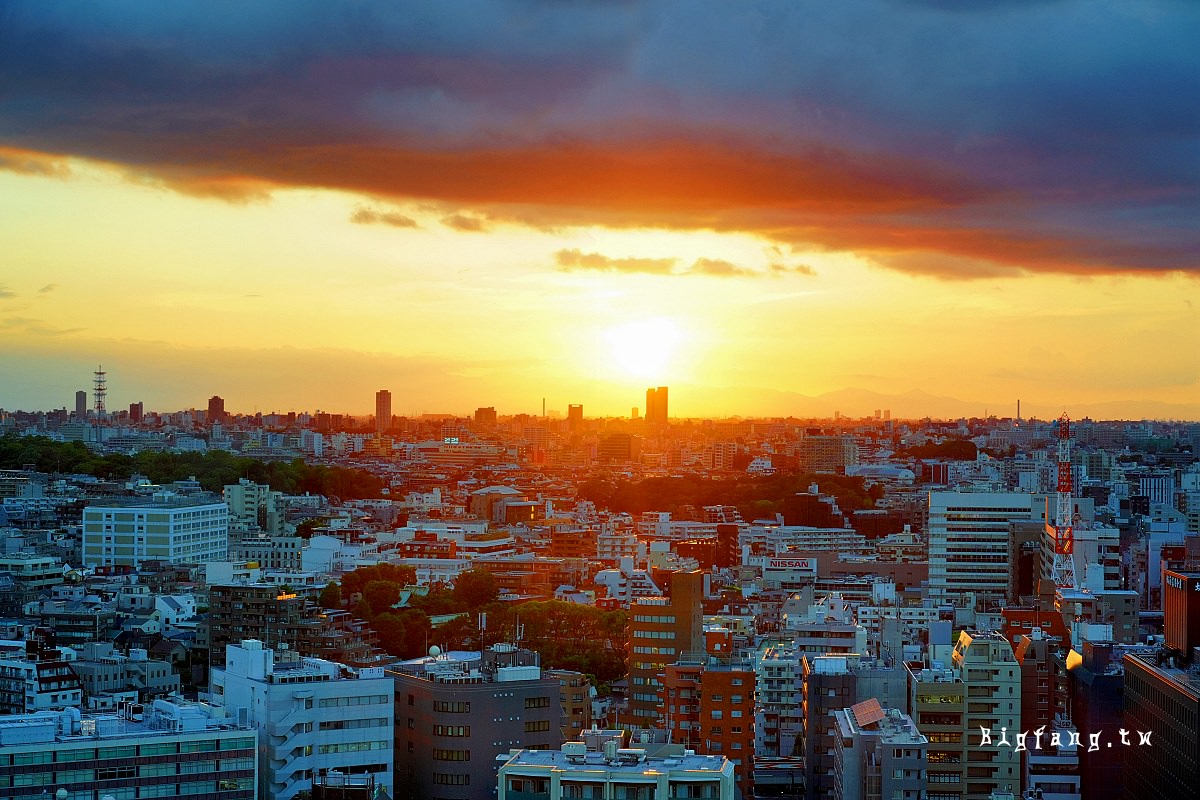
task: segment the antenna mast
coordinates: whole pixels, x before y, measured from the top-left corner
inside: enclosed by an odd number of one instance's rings
[[[1070,420],[1065,411],[1059,419],[1057,454],[1057,477],[1056,512],[1052,525],[1048,520],[1047,527],[1053,529],[1055,545],[1052,578],[1058,587],[1073,589],[1077,587],[1073,556],[1072,476],[1071,471],[1070,440]]]
[[[97,422],[106,416],[105,397],[106,399],[106,374],[101,365],[97,369],[94,373],[94,411]]]

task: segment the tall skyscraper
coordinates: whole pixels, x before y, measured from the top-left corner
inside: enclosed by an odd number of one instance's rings
[[[75,392],[75,416],[77,421],[82,421],[86,420],[88,403],[87,398],[87,392],[83,390]]]
[[[217,423],[222,422],[225,418],[225,410],[223,398],[215,395],[208,400],[207,417],[208,423]]]
[[[654,388],[647,388],[646,397],[646,406],[645,419],[648,424],[655,425],[666,425],[668,421],[668,387],[662,387]]]
[[[383,434],[391,427],[392,413],[392,404],[391,391],[386,390],[379,390],[376,394],[376,433]]]
[[[583,421],[583,406],[580,404],[572,404],[568,406],[568,413],[567,418],[569,431],[575,431],[581,429]]]
[[[131,403],[129,407],[129,421],[134,424],[138,424],[142,422],[144,417],[144,405],[141,401],[135,403]]]

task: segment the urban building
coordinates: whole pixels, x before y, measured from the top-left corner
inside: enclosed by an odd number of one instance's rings
[[[169,661],[150,659],[147,649],[131,648],[128,655],[116,651],[112,643],[92,642],[83,646],[77,658],[70,664],[84,689],[84,703],[90,709],[116,709],[122,701],[147,703],[157,698],[178,694],[182,681]]]
[[[559,702],[561,707],[560,726],[560,741],[578,741],[583,731],[592,728],[592,703],[595,696],[595,690],[585,673],[568,670],[544,670],[544,677],[559,680]]]
[[[649,425],[668,425],[668,387],[647,388],[646,395],[646,403],[645,422]]]
[[[282,503],[283,493],[271,489],[269,485],[259,484],[244,478],[236,484],[226,485],[223,490],[223,499],[229,510],[230,528],[236,531],[261,531],[271,535],[276,535],[282,533]]]
[[[206,421],[211,424],[223,422],[226,417],[224,399],[219,396],[214,395],[208,400]]]
[[[219,561],[227,559],[229,532],[229,509],[223,502],[199,502],[183,499],[132,505],[91,505],[84,508],[82,532],[82,558],[85,566],[137,566],[146,561],[187,562]]]
[[[395,682],[395,800],[469,800],[488,795],[496,784],[496,758],[512,748],[549,749],[561,745],[560,680],[543,674],[536,654],[501,642],[484,651],[442,653],[435,646],[428,657],[399,663],[386,672]]]
[[[833,760],[835,795],[840,800],[869,800],[873,798],[893,798],[897,800],[917,800],[925,796],[928,741],[909,716],[899,709],[883,709],[875,699],[869,699],[833,713],[837,728]]]
[[[1193,796],[1200,782],[1200,671],[1191,666],[1182,669],[1171,665],[1173,657],[1160,652],[1154,655],[1128,654],[1124,655],[1124,728],[1129,730],[1134,743],[1123,748],[1125,797],[1134,800]],[[1138,745],[1139,732],[1150,736],[1149,745]],[[1107,738],[1116,738],[1112,732],[1106,732]]]
[[[375,648],[376,636],[366,624],[341,611],[322,609],[305,597],[270,583],[210,585],[208,590],[210,608],[207,622],[200,627],[204,635],[198,636],[198,647],[208,647],[207,660],[214,667],[224,667],[226,645],[248,639],[262,641],[266,647],[281,650],[283,645],[305,656],[324,659],[356,667],[379,666],[387,662],[387,657]]]
[[[680,746],[659,747],[653,756],[645,746],[619,747],[620,742],[614,738],[605,743],[602,750],[591,750],[586,742],[570,742],[555,750],[514,750],[499,769],[496,795],[499,800],[549,800],[553,798],[583,798],[599,800],[606,798],[704,798],[708,800],[732,800],[736,797],[733,763],[719,754],[698,755]]]
[[[0,577],[7,576],[11,582],[0,582],[0,616],[10,617],[21,615],[26,604],[36,600],[64,581],[62,561],[57,557],[40,555],[30,552],[0,555]]]
[[[583,421],[583,406],[580,404],[569,404],[568,409],[567,420],[568,430],[574,432],[582,429]]]
[[[629,697],[628,722],[632,727],[661,727],[659,711],[661,681],[659,677],[667,665],[686,655],[703,652],[703,616],[704,572],[671,572],[669,597],[639,597],[630,605],[630,625]]]
[[[937,668],[906,665],[909,682],[911,712],[919,731],[928,739],[927,766],[928,800],[961,800],[965,799],[968,758],[965,724],[967,705],[967,689],[956,670],[949,668]],[[971,732],[979,739],[979,730]]]
[[[932,743],[966,743],[967,767],[965,778],[965,797],[985,797],[993,791],[1020,787],[1021,773],[1020,755],[1013,746],[984,745],[982,731],[1022,731],[1021,706],[1021,671],[1008,640],[999,633],[962,631],[954,648],[953,662],[962,677],[967,699],[962,731],[958,734],[946,733],[940,736],[926,734]]]
[[[1009,549],[1010,523],[1034,518],[1033,495],[1017,493],[933,491],[929,493],[927,536],[929,544],[929,587],[931,598],[953,601],[968,593],[975,593],[980,610],[993,610],[1005,604],[1009,589]]]
[[[289,800],[312,791],[314,775],[370,776],[374,785],[388,792],[392,786],[394,719],[393,681],[380,666],[355,669],[323,659],[305,658],[290,650],[272,650],[256,640],[246,640],[226,648],[226,667],[211,672],[212,700],[225,708],[230,717],[245,721],[259,732],[259,800]]]
[[[118,714],[81,714],[78,709],[0,717],[0,795],[9,800],[85,800],[198,797],[214,800],[257,800],[256,737],[253,730],[205,705],[160,699],[148,706],[129,705]]]
[[[381,435],[391,428],[392,418],[392,398],[390,390],[380,390],[376,392],[375,403],[375,423],[376,433]]]
[[[83,688],[66,655],[47,640],[51,638],[37,634],[25,642],[16,641],[0,642],[0,714],[19,714],[79,707],[83,699]]]

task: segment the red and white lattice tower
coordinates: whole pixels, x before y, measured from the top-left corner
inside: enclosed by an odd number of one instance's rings
[[[1057,587],[1073,589],[1077,587],[1073,556],[1073,520],[1072,481],[1070,447],[1070,420],[1065,411],[1059,420],[1057,455],[1057,485],[1055,515],[1053,525],[1055,546],[1052,577]]]

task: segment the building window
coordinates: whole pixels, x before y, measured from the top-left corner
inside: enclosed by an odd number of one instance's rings
[[[526,733],[531,733],[549,731],[550,729],[550,725],[548,720],[539,720],[535,721],[530,721],[525,723],[524,729]]]
[[[470,713],[471,709],[471,702],[453,701],[434,701],[433,706],[433,711],[440,713]]]
[[[524,705],[525,709],[544,708],[548,708],[550,705],[550,697],[526,697]]]
[[[456,774],[434,773],[433,782],[436,785],[465,786],[470,784],[470,776],[467,774]]]
[[[433,725],[433,731],[434,735],[452,737],[470,737],[470,726],[454,725]]]
[[[470,761],[470,750],[457,750],[433,748],[433,759],[439,761]]]

